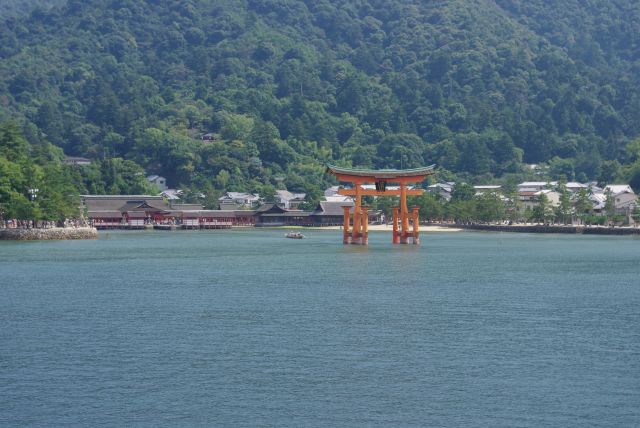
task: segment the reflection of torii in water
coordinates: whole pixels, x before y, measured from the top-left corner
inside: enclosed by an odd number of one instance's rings
[[[356,169],[343,168],[327,164],[327,172],[334,174],[339,181],[353,183],[353,189],[339,189],[338,194],[346,196],[353,196],[355,204],[351,223],[350,207],[344,206],[343,244],[355,244],[368,245],[368,207],[362,206],[361,201],[362,196],[400,196],[400,207],[393,207],[393,243],[407,244],[410,236],[415,244],[419,244],[419,226],[418,207],[413,207],[410,214],[407,204],[407,196],[421,195],[425,191],[421,189],[408,189],[407,184],[412,183],[418,183],[422,181],[428,176],[434,174],[433,165],[427,167],[402,170],[392,170],[388,169],[378,170]],[[387,183],[397,183],[401,186],[399,190],[386,190]],[[375,189],[363,189],[362,185],[368,183],[375,183]],[[411,219],[414,227],[409,231],[409,219]],[[400,221],[400,231],[397,225]],[[350,224],[353,225],[350,233]]]

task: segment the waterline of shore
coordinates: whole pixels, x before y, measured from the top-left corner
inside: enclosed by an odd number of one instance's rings
[[[96,228],[90,227],[75,227],[61,228],[57,227],[55,228],[38,228],[24,229],[20,228],[14,229],[0,229],[0,240],[69,240],[92,239],[98,239],[98,233]]]
[[[419,225],[419,232],[458,232],[464,229],[455,226],[451,227],[438,225]],[[375,225],[369,224],[368,227],[368,232],[374,232],[381,231],[390,232],[393,230],[392,225],[380,224]],[[328,226],[324,227],[318,227],[313,229],[326,230],[342,230],[342,226]]]

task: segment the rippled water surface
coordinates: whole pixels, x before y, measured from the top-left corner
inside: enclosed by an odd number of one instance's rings
[[[407,426],[640,426],[640,238],[478,233],[424,233],[421,247],[391,245],[389,233],[373,233],[368,248],[342,245],[340,232],[309,231],[307,240],[289,240],[278,230],[237,230],[202,232],[108,232],[96,241],[0,242],[0,426],[374,426],[396,427]]]

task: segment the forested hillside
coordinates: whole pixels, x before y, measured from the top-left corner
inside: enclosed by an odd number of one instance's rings
[[[54,6],[64,4],[64,0],[0,0],[0,20],[10,17],[22,16],[30,13],[39,8],[46,10]]]
[[[323,162],[366,167],[409,167],[437,163],[441,178],[457,177],[479,181],[526,177],[525,163],[548,163],[551,174],[582,180],[630,180],[640,185],[638,157],[628,144],[640,135],[640,5],[634,0],[553,1],[549,0],[451,0],[447,1],[377,0],[232,0],[204,1],[71,0],[48,11],[41,8],[27,17],[9,18],[0,29],[0,119],[11,118],[34,127],[67,154],[100,159],[105,173],[120,158],[135,162],[148,173],[163,174],[174,187],[199,189],[209,194],[224,190],[258,191],[276,184],[275,177],[283,177],[287,189],[318,196],[327,179],[323,174]],[[211,133],[213,138],[204,142],[200,136]]]

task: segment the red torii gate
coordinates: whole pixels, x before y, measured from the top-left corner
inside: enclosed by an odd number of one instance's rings
[[[421,195],[425,191],[421,189],[408,189],[407,184],[421,182],[428,176],[434,174],[434,165],[420,168],[401,170],[384,169],[380,170],[356,169],[344,168],[331,165],[327,165],[327,172],[334,174],[339,181],[353,183],[353,189],[339,189],[338,194],[346,196],[353,196],[355,205],[351,216],[350,207],[344,206],[343,244],[368,244],[368,207],[362,205],[361,196],[400,196],[400,206],[393,208],[393,243],[407,244],[410,237],[414,244],[419,244],[419,224],[418,207],[413,207],[410,213],[407,204],[407,196]],[[397,183],[401,186],[399,190],[386,190],[387,183]],[[362,184],[375,183],[375,189],[363,189]],[[413,228],[409,231],[409,220],[412,220]]]

